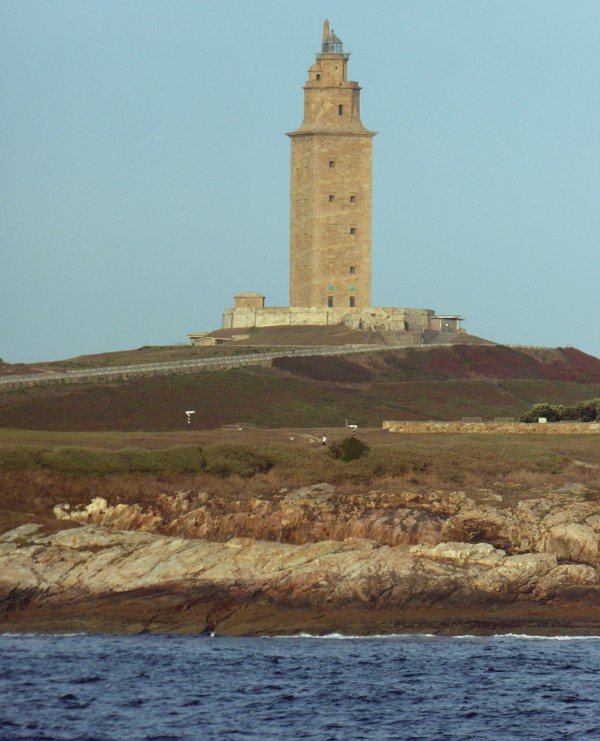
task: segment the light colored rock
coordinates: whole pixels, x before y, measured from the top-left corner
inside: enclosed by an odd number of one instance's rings
[[[505,558],[505,552],[495,548],[491,545],[486,543],[473,544],[467,543],[447,543],[443,542],[433,546],[419,544],[410,548],[411,554],[436,560],[447,560],[474,563],[479,565],[496,566]]]
[[[422,544],[433,546],[445,542],[483,543],[512,555],[549,552],[560,558],[593,565],[600,564],[600,503],[584,501],[577,486],[549,492],[545,496],[519,501],[515,507],[495,507],[489,504],[489,490],[482,493],[485,504],[477,504],[463,493],[402,491],[398,492],[372,491],[367,494],[340,494],[332,484],[318,484],[284,492],[281,499],[270,500],[255,498],[235,502],[202,493],[178,492],[172,496],[160,495],[152,509],[145,509],[136,504],[110,506],[101,498],[94,499],[87,507],[57,507],[57,517],[115,528],[218,541],[239,537],[299,544],[329,540],[343,541],[349,538],[358,538],[389,546]]]
[[[514,592],[531,593],[540,580],[556,568],[556,558],[548,553],[509,557],[487,544],[444,543],[436,546],[382,547],[365,540],[325,541],[298,546],[236,538],[224,544],[196,541],[139,533],[109,531],[92,525],[40,537],[30,534],[43,555],[32,562],[27,550],[15,544],[13,533],[0,540],[13,548],[0,559],[4,591],[42,585],[47,589],[43,599],[75,599],[81,595],[111,593],[178,585],[226,592],[241,598],[260,591],[272,600],[298,605],[351,604],[355,602],[401,606],[415,600],[439,600],[461,588],[484,593]],[[593,570],[573,572],[578,584],[584,576],[589,582]],[[570,572],[563,570],[559,579],[568,580]]]
[[[31,590],[48,600],[76,600],[88,595],[132,593],[136,590],[179,590],[221,595],[218,600],[266,600],[270,603],[315,608],[360,605],[409,609],[462,605],[461,600],[475,600],[478,605],[537,600],[542,604],[561,602],[600,590],[595,568],[600,562],[598,547],[600,535],[600,504],[586,501],[574,491],[544,492],[544,496],[519,502],[516,507],[492,507],[487,489],[482,495],[486,504],[480,505],[462,493],[408,491],[342,495],[328,483],[283,492],[273,500],[254,498],[234,502],[188,491],[158,496],[151,511],[137,504],[112,506],[98,497],[87,506],[57,508],[57,516],[85,523],[82,527],[66,529],[45,537],[30,525],[0,537],[1,590]]]
[[[590,566],[579,564],[564,564],[556,567],[538,581],[534,593],[535,597],[539,600],[547,600],[555,598],[566,589],[573,587],[597,587],[600,582],[597,571]]]
[[[497,568],[477,576],[472,583],[473,589],[488,592],[528,595],[532,593],[540,579],[556,568],[557,564],[555,556],[548,554],[540,554],[536,553],[506,557],[499,563]]]
[[[565,523],[552,526],[540,536],[538,543],[540,550],[555,554],[558,558],[596,565],[599,561],[599,547],[600,535],[587,525],[574,523]],[[544,521],[544,527],[548,527]]]

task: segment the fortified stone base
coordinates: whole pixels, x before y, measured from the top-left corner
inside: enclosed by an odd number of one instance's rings
[[[353,310],[337,308],[317,307],[274,307],[262,308],[246,306],[224,310],[222,327],[227,329],[275,326],[304,326],[309,325],[318,326],[342,324],[352,329],[403,332],[424,332],[430,329],[436,313],[432,310],[425,309],[365,307]]]

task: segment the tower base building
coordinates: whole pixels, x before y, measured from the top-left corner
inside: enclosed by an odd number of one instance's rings
[[[341,324],[351,329],[371,331],[381,331],[421,333],[431,329],[436,312],[426,309],[367,307],[357,310],[349,310],[342,308],[314,307],[265,307],[261,308],[245,307],[235,307],[224,311],[222,328],[233,329],[273,326],[303,326],[310,325],[321,326]]]

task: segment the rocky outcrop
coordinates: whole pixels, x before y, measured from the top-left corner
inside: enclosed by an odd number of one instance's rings
[[[134,530],[221,542],[234,537],[243,537],[289,544],[302,544],[325,540],[344,541],[350,538],[370,539],[380,545],[434,545],[445,542],[487,543],[512,555],[532,553],[550,553],[560,560],[595,565],[600,564],[600,501],[586,501],[587,491],[584,487],[571,486],[561,490],[545,490],[542,496],[518,497],[515,506],[506,506],[502,495],[479,492],[478,501],[461,492],[373,491],[363,494],[341,494],[332,484],[318,484],[282,492],[272,500],[253,498],[243,501],[233,501],[203,492],[178,492],[171,496],[160,495],[151,509],[143,509],[140,505],[110,504],[99,496],[83,507],[56,506],[54,511],[57,518],[125,530]]]
[[[0,537],[0,630],[83,630],[211,632],[226,634],[249,634],[341,631],[364,634],[408,631],[491,632],[510,630],[541,632],[600,632],[600,505],[572,489],[518,502],[513,508],[480,503],[462,493],[380,492],[344,497],[328,484],[284,492],[272,501],[253,499],[226,505],[204,493],[180,493],[166,498],[151,511],[96,499],[83,509],[60,507],[55,511],[70,527],[48,535],[36,525],[25,525]]]
[[[56,506],[54,512],[57,518],[121,529],[130,529],[218,541],[237,536],[295,544],[325,540],[344,540],[348,538],[372,539],[381,545],[394,545],[438,542],[447,518],[458,511],[465,498],[462,494],[421,494],[414,492],[389,493],[376,491],[363,495],[341,494],[331,484],[317,484],[289,492],[285,491],[271,501],[255,498],[244,501],[232,501],[205,493],[179,492],[171,496],[159,496],[152,510],[144,510],[138,505],[119,504],[112,506],[99,496],[83,507]]]

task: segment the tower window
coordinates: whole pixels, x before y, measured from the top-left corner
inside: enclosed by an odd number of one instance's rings
[[[320,80],[321,78],[321,76],[318,72],[316,75],[316,80]]]
[[[328,200],[330,203],[334,202],[335,198],[335,196],[334,195],[330,195],[328,196]]]
[[[351,195],[350,198],[350,203],[356,203],[356,197],[355,195]]]
[[[349,272],[350,274],[354,274],[356,273],[356,269],[355,266],[350,266],[349,268]]]
[[[351,227],[350,230],[350,234],[351,236],[355,236],[356,234],[356,229],[355,227]]]
[[[343,115],[343,112],[344,106],[340,104],[339,106],[338,104],[338,115],[341,116]]]
[[[335,161],[331,160],[330,162],[329,160],[329,168],[334,168],[335,166]]]
[[[350,296],[349,299],[349,306],[353,308],[354,306],[355,308],[355,298],[354,296]]]
[[[333,308],[334,304],[334,301],[333,296],[329,295],[327,301],[327,305],[329,308]]]

